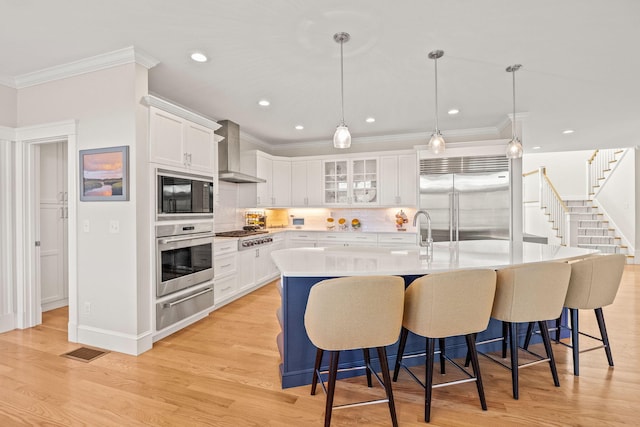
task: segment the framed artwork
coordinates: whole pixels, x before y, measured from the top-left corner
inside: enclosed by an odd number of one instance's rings
[[[80,201],[125,201],[129,200],[129,185],[128,146],[113,147],[84,150],[80,150],[79,154],[80,176]]]

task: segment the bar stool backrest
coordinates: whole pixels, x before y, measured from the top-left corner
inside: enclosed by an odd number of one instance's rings
[[[497,280],[496,295],[493,307],[492,317],[498,320],[509,322],[527,322],[556,319],[560,316],[566,295],[571,272],[571,266],[565,263],[555,262],[541,262],[504,268],[497,271]]]
[[[600,308],[611,304],[614,300],[620,284],[626,260],[625,254],[612,254],[610,255],[594,256],[571,264],[571,277],[564,305],[569,308],[582,309],[591,309]]]
[[[465,335],[482,331],[486,329],[489,321],[495,293],[496,281],[496,272],[492,270],[464,270],[431,274],[414,280],[406,290],[405,295],[403,326],[409,330],[422,336],[433,338],[442,338],[459,335]]]
[[[396,276],[356,276],[324,280],[312,286],[308,299],[304,320],[307,335],[316,347],[324,350],[335,351],[386,346],[395,343],[398,339],[402,323],[404,292],[404,279]]]

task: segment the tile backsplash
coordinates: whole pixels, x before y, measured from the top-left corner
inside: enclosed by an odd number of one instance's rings
[[[396,231],[395,220],[395,214],[402,209],[410,221],[404,226],[408,232],[416,231],[411,222],[416,209],[409,207],[379,208],[372,207],[368,208],[356,207],[358,208],[302,208],[280,209],[265,209],[264,211],[267,216],[267,226],[272,227],[292,227],[292,218],[304,218],[304,228],[313,229],[326,229],[326,220],[329,216],[334,218],[337,226],[338,219],[345,218],[348,225],[356,217],[362,225],[361,231],[373,231],[377,232]],[[216,231],[227,231],[241,228],[245,224],[244,215],[245,211],[255,211],[256,209],[239,208],[239,185],[220,181],[218,199],[215,208],[215,223]]]

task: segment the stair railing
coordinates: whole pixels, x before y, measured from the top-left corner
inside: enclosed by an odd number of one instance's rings
[[[623,151],[619,149],[596,149],[587,161],[586,167],[587,183],[587,194],[589,199],[592,199],[605,178],[605,174],[611,170],[611,164],[615,161],[616,154],[617,154]]]
[[[549,220],[552,224],[552,228],[556,231],[556,235],[561,241],[562,245],[568,245],[568,234],[566,229],[567,225],[566,215],[569,213],[569,210],[552,183],[546,173],[546,167],[541,167],[537,170],[523,173],[523,178],[538,173],[538,188],[539,186],[538,197],[540,208],[549,216]]]

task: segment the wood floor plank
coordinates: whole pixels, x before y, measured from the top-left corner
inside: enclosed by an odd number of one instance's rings
[[[324,394],[310,395],[308,386],[281,390],[278,366],[280,362],[276,339],[279,328],[275,313],[281,302],[275,282],[214,312],[205,319],[154,344],[153,350],[136,357],[112,352],[87,364],[61,357],[63,353],[76,349],[79,345],[67,342],[67,308],[43,313],[43,324],[35,328],[0,334],[0,426],[28,426],[39,425],[62,426],[88,425],[95,426],[319,426],[323,424]],[[638,425],[640,411],[640,266],[627,266],[616,302],[604,311],[616,366],[610,369],[602,349],[581,354],[581,376],[572,376],[571,349],[554,344],[561,387],[555,387],[546,363],[521,370],[520,400],[512,400],[510,371],[484,358],[480,359],[488,407],[487,411],[481,411],[474,383],[434,389],[431,426],[577,426],[600,425],[615,426]],[[423,391],[406,373],[402,373],[393,386],[400,426],[423,426]],[[332,426],[388,426],[390,422],[387,405],[382,404],[333,411]],[[337,381],[336,403],[381,397],[384,391],[376,385],[368,390],[362,377]],[[582,330],[597,334],[597,325],[593,311],[580,311]],[[415,368],[423,376],[423,368]]]

